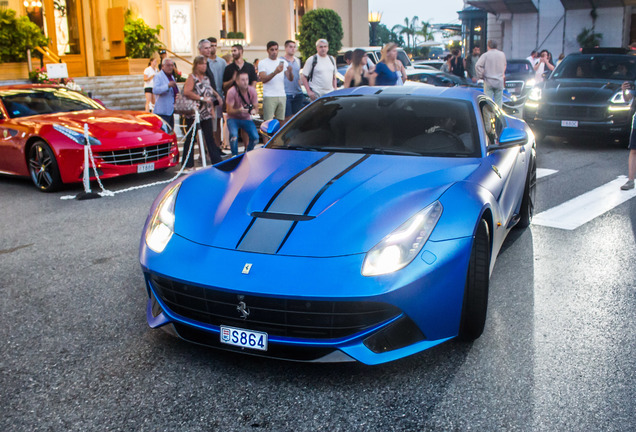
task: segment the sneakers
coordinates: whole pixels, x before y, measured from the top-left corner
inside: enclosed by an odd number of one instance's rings
[[[634,188],[634,180],[628,180],[625,184],[621,186],[621,190],[630,190]]]

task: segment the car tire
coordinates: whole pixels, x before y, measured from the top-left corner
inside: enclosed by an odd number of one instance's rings
[[[520,208],[519,219],[516,227],[521,229],[526,228],[530,225],[533,217],[536,199],[536,185],[537,181],[536,166],[536,157],[533,156],[531,160],[529,169],[525,184],[523,196]]]
[[[488,299],[489,283],[489,273],[491,256],[489,226],[485,220],[481,219],[477,227],[473,243],[465,288],[459,332],[459,340],[470,341],[477,339],[483,332],[486,320]]]
[[[43,141],[37,141],[29,148],[28,159],[29,173],[34,185],[40,190],[46,192],[51,192],[57,190],[62,184],[56,159],[54,154],[50,147]]]

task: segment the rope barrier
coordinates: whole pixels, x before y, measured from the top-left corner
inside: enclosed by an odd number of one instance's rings
[[[117,194],[159,185],[169,183],[177,179],[183,172],[185,168],[185,164],[183,164],[177,173],[171,179],[131,187],[115,191],[110,191],[104,187],[99,176],[93,154],[89,139],[88,130],[88,125],[85,123],[85,159],[84,178],[89,179],[89,160],[93,168],[95,177],[102,192],[96,193],[91,192],[89,181],[85,180],[84,185],[85,191],[77,195],[69,195],[60,197],[64,200],[94,198],[107,196],[111,197]],[[199,112],[195,109],[195,121],[186,134],[192,132],[190,144],[187,155],[183,160],[185,161],[189,160],[190,155],[194,147],[194,140],[196,135],[193,131],[200,123],[200,117]],[[203,161],[203,166],[206,167],[203,139],[200,126],[198,132],[201,150],[201,154]]]

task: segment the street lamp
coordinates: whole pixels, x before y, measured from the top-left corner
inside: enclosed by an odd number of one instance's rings
[[[382,16],[382,12],[375,11],[377,12],[369,12],[368,19],[371,26],[371,46],[375,46],[376,44],[376,35],[377,27],[380,21]]]

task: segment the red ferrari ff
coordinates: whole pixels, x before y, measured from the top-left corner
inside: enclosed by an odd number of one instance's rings
[[[176,135],[167,123],[154,114],[136,111],[121,111],[109,110],[96,101],[78,92],[60,86],[40,85],[16,85],[0,87],[0,173],[21,176],[30,176],[36,187],[43,191],[53,191],[63,183],[81,182],[83,176],[84,164],[84,125],[88,124],[89,138],[99,177],[106,178],[165,169],[177,164],[179,156]],[[91,166],[91,179],[95,173]]]

